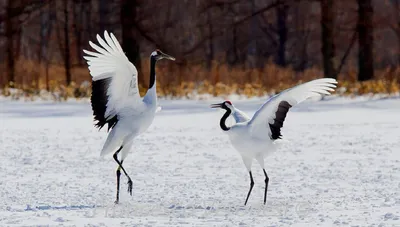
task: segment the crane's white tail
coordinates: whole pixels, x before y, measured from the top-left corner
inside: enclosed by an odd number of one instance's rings
[[[122,144],[122,140],[117,136],[116,135],[116,131],[114,127],[109,134],[105,142],[101,151],[100,156],[104,156],[105,155],[113,152],[117,150]]]

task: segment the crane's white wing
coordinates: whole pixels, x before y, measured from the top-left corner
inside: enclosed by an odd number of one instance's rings
[[[110,128],[117,122],[117,114],[128,107],[133,108],[141,103],[142,100],[139,93],[137,79],[138,75],[136,67],[130,62],[124,53],[118,41],[114,35],[105,31],[104,34],[104,40],[98,35],[96,36],[100,47],[92,42],[89,42],[90,45],[96,52],[84,50],[85,55],[84,57],[87,61],[89,70],[93,80],[92,87],[92,107],[95,118],[98,121],[97,126],[102,127],[108,122]]]
[[[232,115],[234,118],[236,122],[237,123],[241,123],[245,122],[250,121],[250,117],[247,114],[236,108],[235,109],[235,110]]]
[[[318,79],[302,84],[286,90],[270,98],[267,102],[263,104],[250,121],[249,124],[251,134],[256,137],[263,138],[267,135],[272,139],[277,139],[281,137],[281,133],[280,130],[283,125],[286,115],[290,108],[295,105],[311,97],[318,95],[329,95],[336,87],[337,82],[335,79],[327,78]]]

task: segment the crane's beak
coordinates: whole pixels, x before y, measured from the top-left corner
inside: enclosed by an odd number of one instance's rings
[[[175,61],[175,58],[169,55],[162,52],[161,53],[162,58],[164,58],[170,60]]]
[[[217,104],[212,104],[211,103],[210,108],[222,108],[222,104],[224,103],[219,103]]]

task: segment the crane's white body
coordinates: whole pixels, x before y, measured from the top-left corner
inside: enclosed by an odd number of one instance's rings
[[[128,59],[124,53],[118,41],[112,33],[104,31],[104,40],[98,35],[96,36],[100,46],[89,41],[90,46],[98,52],[83,50],[88,55],[83,57],[88,61],[89,69],[93,81],[112,79],[107,91],[108,99],[104,118],[108,119],[117,116],[118,122],[109,134],[105,143],[101,151],[101,156],[114,152],[122,146],[120,153],[122,160],[126,157],[131,147],[133,139],[140,134],[147,130],[152,123],[157,109],[156,83],[149,89],[144,97],[140,97],[138,86],[138,73],[136,68]],[[157,54],[153,51],[152,56]]]
[[[102,156],[111,153],[123,145],[123,147],[120,152],[121,158],[124,159],[128,154],[131,148],[133,139],[144,132],[149,128],[153,121],[157,110],[157,98],[156,91],[155,87],[149,90],[142,102],[137,104],[134,109],[128,107],[123,110],[119,115],[119,121],[109,134],[100,154]]]
[[[251,169],[252,162],[255,158],[263,169],[264,167],[264,158],[276,149],[274,141],[267,139],[260,138],[252,136],[248,131],[249,129],[248,122],[243,122],[245,123],[240,123],[233,126],[227,133],[232,144],[235,149],[239,152],[246,167],[249,172]]]
[[[115,204],[119,203],[120,178],[122,170],[128,179],[128,191],[132,196],[132,181],[122,164],[124,160],[127,156],[132,146],[134,138],[147,130],[154,120],[155,115],[161,108],[157,106],[156,81],[155,65],[158,60],[164,59],[175,60],[175,58],[164,53],[158,49],[151,53],[150,60],[150,79],[149,88],[143,99],[140,95],[138,87],[138,73],[136,68],[128,59],[118,41],[113,34],[106,31],[104,33],[104,39],[97,35],[99,46],[89,41],[89,45],[98,52],[84,50],[85,55],[92,80],[92,89],[91,102],[94,118],[96,122],[95,126],[100,129],[108,124],[108,130],[111,129],[100,153],[101,157],[112,152],[114,160],[118,163],[118,167],[116,171],[117,181],[117,191]]]

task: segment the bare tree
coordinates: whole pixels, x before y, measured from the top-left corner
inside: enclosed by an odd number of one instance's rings
[[[212,62],[214,59],[214,46],[213,25],[211,11],[210,9],[207,13],[207,21],[208,27],[207,31],[209,35],[208,45],[206,47],[206,60],[207,58],[206,65],[207,69],[210,70],[212,66]]]
[[[85,18],[86,8],[91,6],[90,1],[84,0],[75,0],[73,5],[72,6],[73,24],[72,22],[73,31],[75,39],[75,48],[76,60],[77,66],[83,65],[82,51],[84,35],[84,29],[88,21],[86,20],[85,22]]]
[[[7,66],[7,72],[8,82],[9,86],[13,87],[15,82],[15,61],[14,34],[15,26],[15,22],[13,21],[12,12],[15,8],[15,4],[17,4],[17,1],[12,0],[8,0],[6,7],[6,8],[7,15],[5,24],[6,30],[5,28],[6,38],[6,44]]]
[[[286,46],[288,38],[288,33],[287,22],[288,12],[289,6],[285,0],[278,0],[279,4],[276,8],[276,23],[278,39],[278,48],[275,63],[280,66],[285,67],[287,63],[286,60]]]
[[[71,59],[70,40],[69,33],[70,29],[69,6],[69,1],[62,1],[63,3],[63,11],[64,17],[63,26],[64,44],[62,49],[63,51],[65,74],[66,80],[66,84],[67,86],[71,84],[72,80],[71,75]]]
[[[397,64],[400,64],[400,0],[392,0],[388,1],[385,1],[389,3],[389,7],[392,9],[392,13],[394,20],[393,20],[389,22],[389,26],[393,31],[396,36],[397,40],[396,39],[397,45],[397,51],[396,56],[397,54],[397,58],[396,60]],[[384,17],[385,20],[387,20],[387,17]]]
[[[109,30],[110,26],[109,25],[109,19],[110,15],[109,8],[109,1],[107,0],[98,0],[98,4],[99,10],[98,9],[99,17],[99,27],[100,35],[105,30]]]
[[[335,51],[334,36],[334,0],[320,0],[321,10],[321,28],[322,34],[321,34],[323,62],[324,76],[330,78],[336,78],[336,74],[334,66]]]
[[[359,81],[371,80],[374,76],[373,46],[374,39],[373,38],[373,27],[372,23],[373,17],[373,10],[371,0],[357,0],[358,6],[358,20],[357,24],[358,38],[359,47],[358,62],[359,67],[358,78]]]

